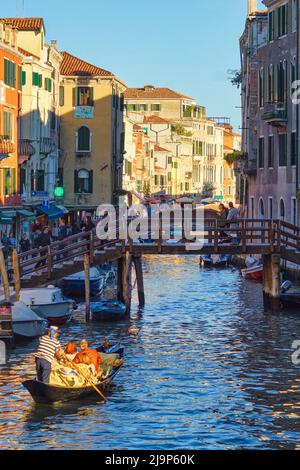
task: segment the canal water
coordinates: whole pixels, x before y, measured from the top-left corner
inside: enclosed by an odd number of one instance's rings
[[[292,342],[300,338],[300,315],[292,314],[267,315],[263,314],[261,285],[242,280],[239,271],[232,269],[216,270],[210,269],[200,270],[197,257],[166,257],[158,256],[144,259],[146,306],[142,312],[138,312],[136,296],[134,300],[131,320],[114,324],[84,324],[84,315],[78,315],[72,324],[64,328],[61,337],[63,342],[73,339],[87,338],[91,344],[99,345],[107,335],[111,342],[122,341],[126,347],[126,363],[114,382],[106,404],[100,403],[97,398],[78,403],[60,404],[49,406],[34,405],[27,391],[22,388],[21,381],[34,376],[34,364],[32,356],[36,343],[19,346],[10,357],[9,364],[0,370],[0,449],[146,449],[164,450],[179,449],[300,449],[300,366],[292,365]],[[137,337],[130,336],[127,329],[133,324],[141,330]]]

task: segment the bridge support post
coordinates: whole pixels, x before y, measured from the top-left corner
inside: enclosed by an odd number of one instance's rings
[[[118,264],[118,296],[119,300],[125,304],[127,314],[131,313],[130,312],[131,306],[131,301],[132,287],[131,283],[132,263],[133,260],[131,255],[128,252],[120,258],[119,257]]]
[[[86,322],[88,323],[90,320],[90,259],[88,254],[84,254],[84,263],[85,283],[85,294],[86,312]]]
[[[275,312],[280,310],[280,255],[263,255],[263,285],[264,307],[265,311],[271,311]]]
[[[142,260],[142,256],[140,255],[138,256],[134,256],[133,259],[134,264],[135,268],[137,284],[138,297],[139,303],[139,307],[142,308],[145,306],[145,301],[144,284],[143,279]]]

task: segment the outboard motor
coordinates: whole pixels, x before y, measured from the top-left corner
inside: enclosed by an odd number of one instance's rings
[[[288,280],[284,282],[281,286],[281,291],[282,293],[286,293],[292,286],[292,285],[291,281]]]

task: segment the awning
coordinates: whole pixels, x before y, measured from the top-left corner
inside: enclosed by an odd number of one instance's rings
[[[0,224],[6,224],[4,225],[12,224],[13,222],[14,217],[16,217],[17,212],[13,210],[6,211],[2,211],[1,209],[0,214]]]
[[[59,218],[59,217],[64,215],[65,213],[61,208],[53,204],[48,206],[45,206],[41,205],[36,207],[36,210],[41,213],[47,215],[48,218],[50,219],[54,219]]]
[[[17,212],[18,214],[27,218],[36,217],[34,213],[33,212],[26,209],[19,209],[21,210],[17,210]]]
[[[62,210],[64,214],[68,214],[69,212],[69,210],[63,206],[61,205],[59,205],[55,206]]]

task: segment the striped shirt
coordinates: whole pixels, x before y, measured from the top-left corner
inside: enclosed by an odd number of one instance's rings
[[[61,345],[59,341],[54,339],[51,339],[49,336],[45,335],[40,338],[39,346],[36,354],[35,355],[36,358],[44,359],[51,363],[53,361],[55,354],[56,351],[61,348]]]

